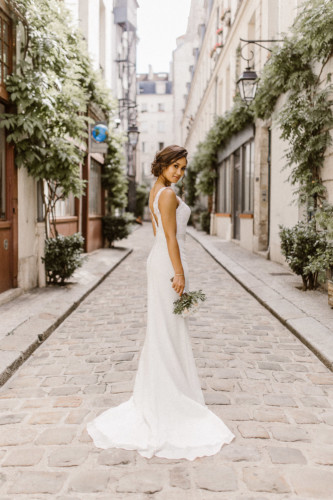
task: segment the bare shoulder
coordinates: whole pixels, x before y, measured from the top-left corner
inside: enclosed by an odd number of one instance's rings
[[[176,195],[172,188],[168,187],[162,191],[159,198],[162,207],[172,207],[177,205],[177,200]]]
[[[176,199],[176,195],[172,188],[171,187],[167,187],[161,192],[160,199],[163,200],[171,200]]]

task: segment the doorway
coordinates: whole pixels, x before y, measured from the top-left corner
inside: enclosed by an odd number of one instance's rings
[[[17,286],[17,244],[13,244],[17,242],[16,233],[16,227],[17,208],[16,191],[17,187],[14,163],[13,147],[6,142],[6,134],[5,130],[2,126],[0,129],[0,293]],[[0,114],[5,113],[5,106],[0,103]]]

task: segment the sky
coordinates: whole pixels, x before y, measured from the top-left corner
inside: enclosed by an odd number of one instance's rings
[[[170,68],[170,63],[172,59],[172,52],[176,47],[176,38],[186,32],[189,11],[190,9],[190,0],[138,0],[139,6],[137,11],[138,21],[138,32],[139,42],[137,48],[137,73],[148,73],[148,64],[152,64],[154,72],[168,72]]]

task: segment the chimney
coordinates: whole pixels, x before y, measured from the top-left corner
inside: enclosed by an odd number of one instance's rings
[[[148,67],[149,67],[148,79],[149,81],[153,81],[154,78],[153,73],[152,65],[150,63]]]

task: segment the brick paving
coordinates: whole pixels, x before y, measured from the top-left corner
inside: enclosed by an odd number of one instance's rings
[[[191,237],[187,235],[187,251],[190,270],[190,289],[202,288],[209,298],[202,306],[200,315],[190,319],[190,331],[194,353],[207,404],[233,431],[237,438],[214,456],[199,458],[193,461],[141,457],[137,452],[118,449],[101,450],[95,447],[85,429],[87,422],[106,409],[128,399],[132,390],[145,333],[146,317],[146,273],[145,262],[153,240],[152,230],[148,222],[143,227],[133,233],[125,243],[135,249],[80,305],[25,362],[0,390],[0,500],[24,499],[93,500],[127,499],[200,500],[332,499],[333,485],[333,374],[288,330],[212,259]]]

